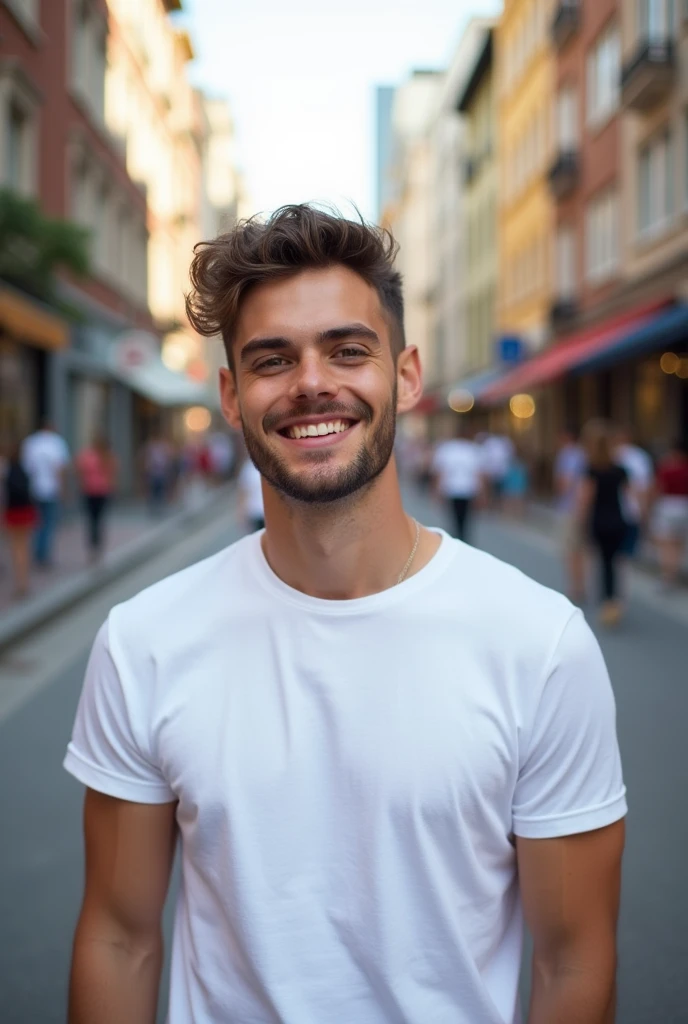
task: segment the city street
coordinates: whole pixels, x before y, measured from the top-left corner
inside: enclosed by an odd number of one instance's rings
[[[71,936],[78,908],[82,871],[80,819],[82,790],[60,765],[71,727],[90,641],[110,606],[157,579],[229,543],[239,534],[230,513],[178,538],[168,549],[118,580],[0,656],[0,774],[4,782],[0,797],[0,1019],[3,1024],[62,1024],[64,1019]],[[688,633],[685,595],[675,607],[655,593],[654,580],[642,579],[635,583],[627,621],[614,633],[600,635],[616,692],[620,738],[630,805],[620,936],[620,987],[618,1021],[622,1024],[677,1024],[688,1021],[688,902],[685,866],[688,847],[686,728],[688,720]],[[562,585],[555,541],[527,524],[511,524],[493,518],[479,524],[475,541],[550,586]],[[441,512],[414,493],[408,500],[408,509],[429,525],[443,523]]]

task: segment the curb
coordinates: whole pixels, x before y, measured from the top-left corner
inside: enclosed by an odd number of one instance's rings
[[[234,485],[230,484],[215,491],[202,503],[179,511],[158,525],[149,529],[143,535],[111,551],[100,564],[75,573],[59,584],[29,600],[13,607],[3,613],[0,623],[0,652],[27,634],[77,603],[89,594],[99,589],[125,573],[131,568],[148,560],[174,539],[182,528],[205,519],[211,519],[214,512],[227,504],[234,491]]]

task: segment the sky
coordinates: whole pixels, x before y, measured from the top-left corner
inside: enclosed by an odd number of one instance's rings
[[[375,85],[397,85],[415,68],[445,68],[470,16],[496,13],[498,0],[252,0],[184,0],[183,22],[190,31],[196,55],[190,71],[195,85],[230,101],[237,130],[238,154],[254,210],[266,212],[286,203],[312,200],[333,203],[345,210],[351,201],[369,218],[374,217]]]

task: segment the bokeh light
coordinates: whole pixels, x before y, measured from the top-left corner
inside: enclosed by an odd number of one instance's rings
[[[532,396],[528,394],[515,394],[510,401],[510,408],[512,415],[518,419],[528,419],[534,416],[536,409],[536,405]]]
[[[665,352],[660,359],[660,369],[666,374],[670,375],[676,373],[679,368],[681,360],[674,352]]]
[[[211,420],[211,415],[209,411],[202,407],[194,407],[187,410],[184,418],[185,424],[188,430],[196,433],[205,431],[210,426]]]
[[[460,413],[466,413],[472,410],[475,404],[474,396],[467,389],[453,389],[448,398],[449,407],[455,412]]]

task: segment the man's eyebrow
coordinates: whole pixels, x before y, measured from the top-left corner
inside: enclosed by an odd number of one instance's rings
[[[361,323],[356,322],[331,328],[319,333],[317,337],[318,342],[323,343],[347,339],[356,337],[363,338],[379,343],[379,336],[373,329]],[[294,345],[286,336],[272,336],[252,339],[242,348],[240,358],[242,362],[257,352],[268,351],[282,351]]]

